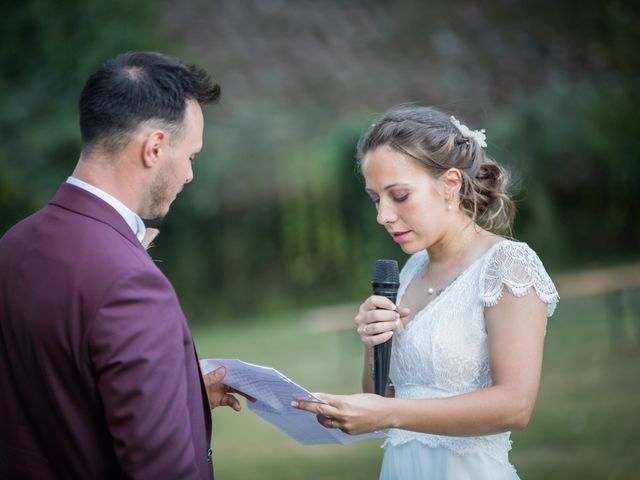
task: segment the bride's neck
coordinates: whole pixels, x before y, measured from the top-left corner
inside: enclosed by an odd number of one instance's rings
[[[427,249],[431,265],[432,264],[464,263],[472,250],[476,240],[489,234],[472,221],[468,220],[455,227],[450,229],[442,239],[436,244]]]

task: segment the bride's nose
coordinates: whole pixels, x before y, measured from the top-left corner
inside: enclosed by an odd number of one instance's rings
[[[397,218],[394,208],[387,202],[381,199],[378,204],[377,217],[377,222],[381,225],[386,225],[394,222]]]

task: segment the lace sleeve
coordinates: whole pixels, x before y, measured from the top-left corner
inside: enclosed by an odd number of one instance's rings
[[[556,288],[536,253],[526,243],[503,241],[485,263],[480,276],[481,300],[485,306],[493,306],[497,304],[502,296],[503,286],[507,287],[512,294],[517,297],[525,296],[533,288],[540,299],[547,304],[547,316],[550,317],[553,313],[559,298]]]

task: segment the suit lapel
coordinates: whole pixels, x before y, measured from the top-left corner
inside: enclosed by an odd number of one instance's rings
[[[63,183],[49,204],[57,206],[94,219],[111,227],[135,246],[146,253],[146,251],[122,216],[110,205],[98,197],[74,185]]]

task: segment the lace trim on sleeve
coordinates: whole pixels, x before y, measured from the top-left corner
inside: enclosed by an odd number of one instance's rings
[[[554,313],[559,296],[554,284],[536,253],[525,243],[503,241],[488,259],[483,266],[481,274],[481,301],[486,307],[496,305],[502,297],[503,286],[507,287],[514,296],[519,297],[527,295],[533,288],[540,299],[547,304],[547,316],[550,317]]]

